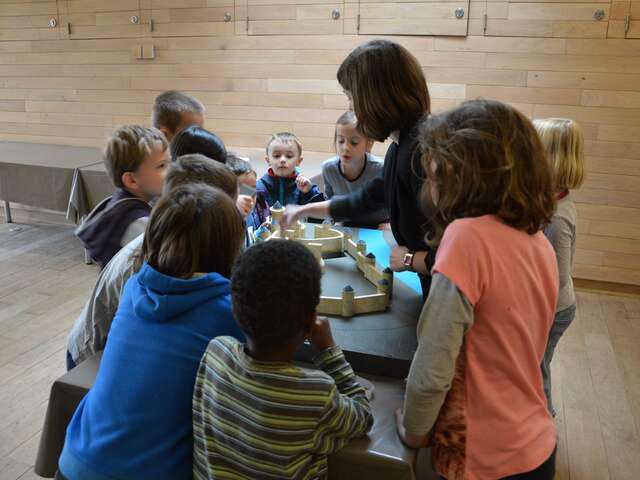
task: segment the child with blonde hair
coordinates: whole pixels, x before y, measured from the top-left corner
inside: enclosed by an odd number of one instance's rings
[[[544,232],[555,250],[560,278],[560,289],[554,322],[549,334],[549,339],[541,367],[543,376],[544,388],[550,413],[555,416],[552,400],[550,366],[554,352],[560,338],[574,319],[576,311],[576,299],[571,274],[576,246],[576,235],[577,213],[570,190],[580,188],[584,179],[584,143],[582,131],[577,123],[570,119],[550,118],[534,120],[534,124],[540,136],[553,172],[557,205],[551,223],[545,228]]]

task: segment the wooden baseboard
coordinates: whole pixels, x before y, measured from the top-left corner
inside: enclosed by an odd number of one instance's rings
[[[575,289],[579,290],[596,292],[601,293],[605,292],[619,295],[632,296],[640,296],[640,286],[637,285],[623,284],[611,282],[599,281],[586,279],[574,278],[573,280]]]

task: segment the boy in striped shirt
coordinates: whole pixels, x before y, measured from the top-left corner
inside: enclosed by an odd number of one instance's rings
[[[368,401],[342,351],[334,342],[327,318],[317,318],[315,311],[319,301],[321,272],[318,263],[305,246],[289,240],[273,240],[252,246],[238,260],[232,276],[232,307],[236,320],[247,337],[247,344],[242,344],[229,337],[219,337],[211,341],[201,361],[195,385],[193,403],[194,441],[194,479],[322,479],[327,477],[327,456],[346,445],[350,439],[364,434],[370,430],[373,420]],[[302,368],[292,364],[293,355],[306,338],[319,352],[314,361],[319,370]]]

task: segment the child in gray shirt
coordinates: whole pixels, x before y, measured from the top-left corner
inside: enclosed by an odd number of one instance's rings
[[[335,195],[344,195],[360,189],[369,181],[377,177],[382,177],[383,162],[369,152],[373,141],[363,136],[357,129],[357,119],[351,110],[341,115],[336,123],[334,140],[337,156],[329,159],[323,163],[322,172],[326,197],[330,199]],[[383,208],[351,219],[347,224],[353,226],[376,228],[381,224],[388,222],[389,218],[387,210]]]
[[[562,335],[574,319],[576,312],[576,299],[571,275],[576,247],[576,235],[577,213],[570,190],[579,188],[583,184],[584,174],[584,142],[582,133],[578,125],[571,119],[552,118],[541,120],[534,120],[534,124],[540,136],[553,172],[557,201],[556,210],[549,225],[545,228],[544,232],[554,249],[557,259],[560,283],[560,287],[554,322],[551,329],[544,357],[541,366],[545,393],[550,413],[555,416],[551,392],[551,363],[555,349]]]

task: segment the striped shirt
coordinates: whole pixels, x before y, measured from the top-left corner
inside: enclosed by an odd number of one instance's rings
[[[211,341],[200,363],[193,397],[194,447],[194,479],[322,479],[327,477],[327,456],[346,445],[350,439],[364,434],[370,430],[373,420],[368,401],[351,368],[339,347],[324,350],[314,360],[319,370],[302,368],[289,363],[255,361],[244,352],[244,345],[230,337],[219,337]]]

